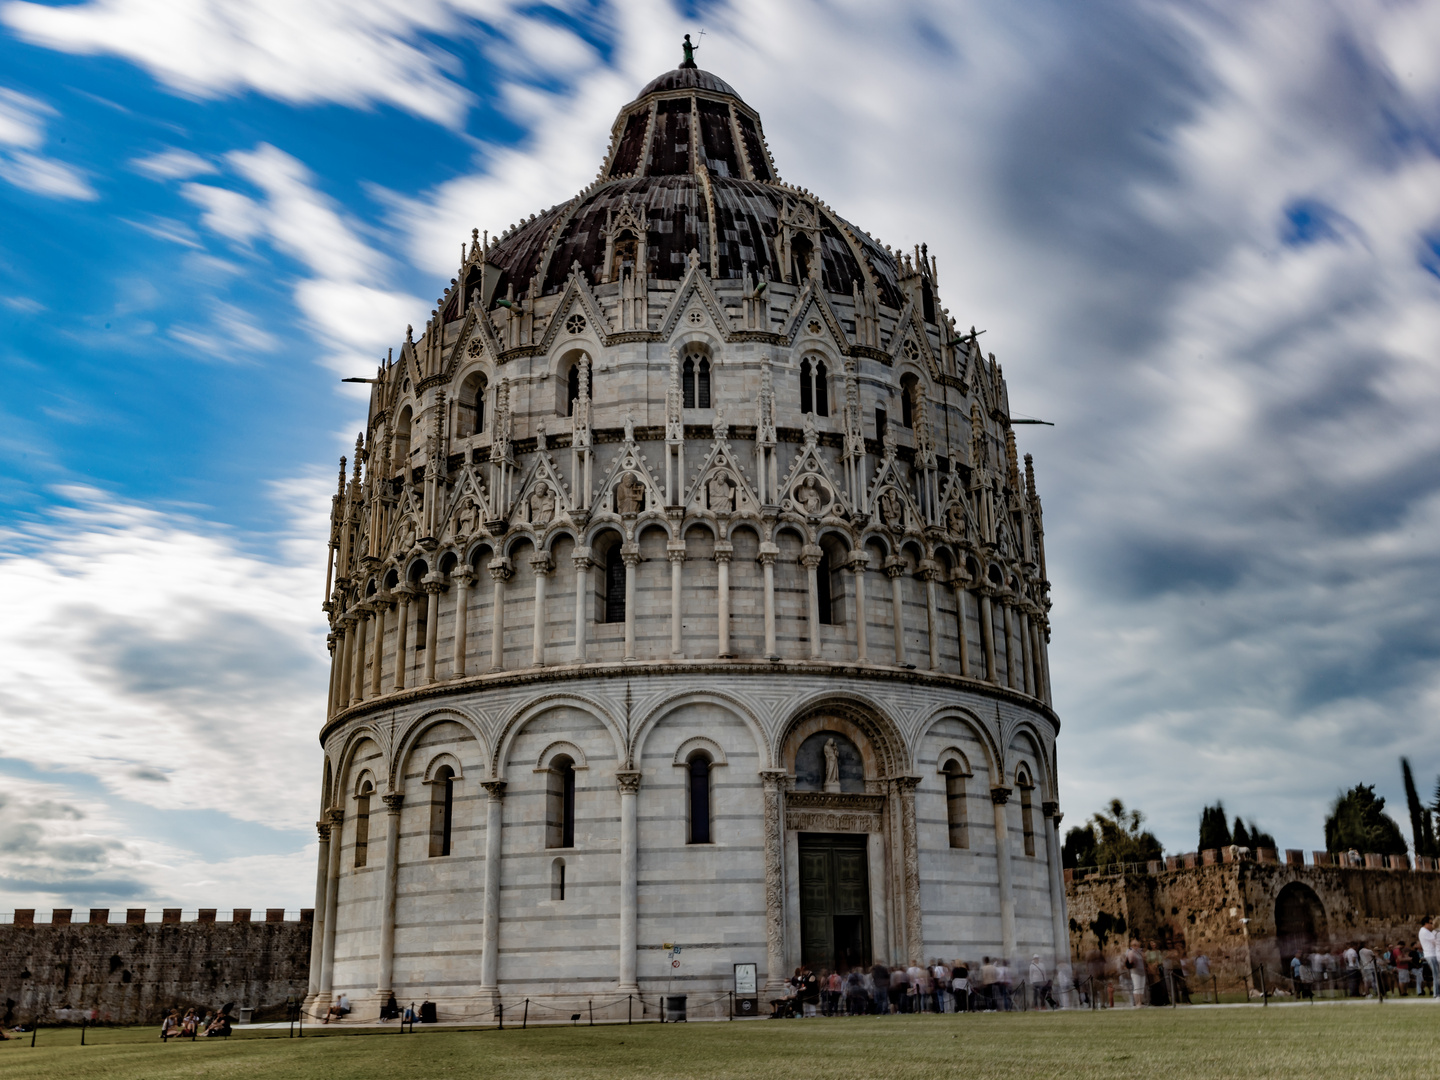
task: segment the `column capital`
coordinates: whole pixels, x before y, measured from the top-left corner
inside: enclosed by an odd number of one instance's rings
[[[572,556],[573,565],[577,572],[585,572],[597,565],[591,556],[590,548],[578,549]]]
[[[778,551],[768,551],[763,549],[759,552],[757,561],[764,566],[773,566],[778,558]]]
[[[990,793],[992,802],[997,805],[1003,805],[1007,803],[1012,793],[1012,788],[1001,786],[991,787]]]
[[[812,569],[818,566],[823,557],[823,550],[817,545],[805,544],[802,549],[799,560],[804,569]]]
[[[923,777],[912,775],[897,775],[890,777],[891,782],[895,785],[897,789],[903,793],[912,792],[917,788]]]
[[[683,563],[686,559],[686,549],[683,542],[677,543],[671,543],[667,544],[667,558],[670,563]]]
[[[920,580],[927,581],[937,580],[940,576],[940,569],[938,564],[934,560],[926,559],[920,562],[915,572],[915,577]]]
[[[783,769],[760,769],[759,773],[766,792],[782,790],[788,778],[788,772]]]
[[[382,799],[387,808],[390,813],[395,814],[399,812],[404,800],[404,794],[396,791],[382,795]]]
[[[318,820],[316,824],[318,838],[320,842],[328,842],[330,837],[331,827],[330,822],[323,820]]]
[[[862,551],[856,551],[851,554],[844,564],[848,568],[857,574],[862,574],[869,568],[870,564],[869,556]]]
[[[481,781],[481,785],[487,792],[490,800],[498,802],[503,799],[508,782],[501,780]]]
[[[536,575],[547,576],[555,570],[555,563],[549,551],[532,556],[529,561],[533,571]]]
[[[513,567],[508,558],[492,560],[487,567],[488,572],[495,582],[507,582],[513,574]]]
[[[474,570],[466,565],[462,564],[461,566],[451,572],[451,578],[454,583],[468,587],[476,580],[476,574]]]
[[[618,788],[621,794],[636,794],[640,786],[642,775],[641,770],[617,770],[616,777]]]
[[[625,566],[630,567],[638,566],[641,556],[637,546],[627,545],[622,545],[621,552],[622,560]]]
[[[433,595],[437,595],[447,590],[447,585],[444,580],[439,578],[438,574],[431,574],[425,576],[421,583],[423,590],[428,594]]]
[[[407,582],[402,582],[395,587],[392,591],[392,595],[397,603],[404,604],[408,604],[415,594],[415,589]]]
[[[883,568],[887,576],[893,579],[897,578],[905,574],[908,567],[904,559],[897,556],[891,556],[885,560]]]
[[[1058,801],[1042,801],[1041,807],[1043,816],[1047,817],[1058,818],[1061,816]]]
[[[343,823],[344,817],[344,812],[342,808],[338,807],[331,807],[326,813],[328,820],[332,827],[338,827]]]

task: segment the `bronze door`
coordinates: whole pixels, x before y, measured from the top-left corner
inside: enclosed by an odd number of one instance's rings
[[[802,963],[815,970],[823,969],[844,971],[870,965],[871,957],[867,840],[866,834],[802,834],[799,839],[799,878]]]

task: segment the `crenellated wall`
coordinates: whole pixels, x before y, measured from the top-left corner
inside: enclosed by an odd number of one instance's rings
[[[12,923],[0,923],[0,1002],[4,1024],[56,1020],[56,1010],[93,1010],[98,1021],[120,1023],[157,1023],[169,1008],[217,1009],[228,1003],[278,1017],[288,1000],[300,1001],[305,993],[312,932],[311,912],[306,910],[298,921],[250,921],[248,910],[241,921],[198,920],[153,922],[135,921],[116,923],[95,920],[71,924],[67,910],[49,923],[34,923],[34,911],[17,911]]]

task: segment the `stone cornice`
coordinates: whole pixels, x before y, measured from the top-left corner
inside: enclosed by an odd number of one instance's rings
[[[453,696],[458,692],[491,690],[507,687],[607,678],[622,679],[644,676],[697,675],[707,678],[730,673],[751,677],[766,676],[783,679],[801,675],[908,684],[926,684],[960,690],[1018,705],[1048,720],[1058,736],[1062,721],[1050,706],[1026,694],[971,677],[884,665],[862,665],[852,662],[755,658],[751,659],[651,661],[606,661],[552,665],[438,680],[428,686],[409,688],[351,705],[332,714],[318,734],[322,747],[333,731],[365,715],[428,700]]]

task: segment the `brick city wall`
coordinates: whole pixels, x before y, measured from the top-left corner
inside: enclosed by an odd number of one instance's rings
[[[1311,891],[1324,912],[1316,922],[1315,944],[1326,951],[1353,943],[1384,944],[1415,941],[1421,918],[1427,914],[1440,915],[1440,872],[1372,867],[1236,861],[1164,868],[1154,863],[1149,870],[1066,881],[1072,954],[1078,962],[1098,950],[1112,963],[1133,936],[1192,958],[1204,954],[1221,978],[1244,978],[1258,963],[1278,972],[1291,949],[1277,937],[1277,902],[1284,887],[1296,882]]]
[[[268,910],[266,921],[252,921],[249,910],[234,911],[231,921],[216,921],[214,910],[202,910],[194,921],[181,921],[179,910],[166,910],[160,922],[146,921],[144,911],[129,910],[126,923],[110,922],[108,909],[91,909],[88,922],[72,922],[70,910],[54,911],[50,923],[35,923],[33,911],[16,910],[13,923],[0,924],[0,996],[4,1023],[54,1020],[61,1009],[94,1010],[98,1021],[121,1023],[154,1023],[171,1007],[216,1009],[228,1003],[258,1010],[256,1019],[282,1016],[288,998],[302,1001],[307,989],[313,913],[302,911],[299,920],[284,921],[284,911]]]

